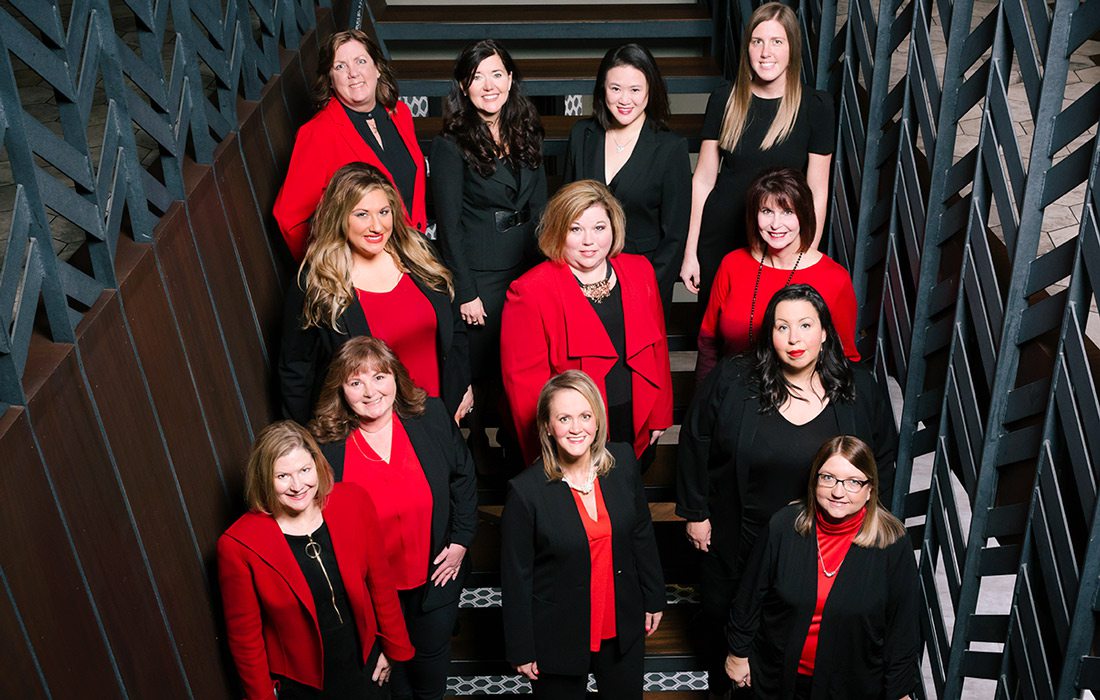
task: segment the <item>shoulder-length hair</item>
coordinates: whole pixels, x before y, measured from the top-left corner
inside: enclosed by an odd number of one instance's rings
[[[579,219],[588,208],[595,206],[602,207],[607,213],[612,229],[612,243],[607,258],[613,257],[622,252],[625,242],[625,215],[620,203],[606,186],[594,180],[579,180],[562,187],[546,204],[538,229],[538,243],[540,251],[548,258],[557,262],[562,262],[567,237],[571,224]]]
[[[315,500],[323,509],[334,482],[333,471],[311,434],[297,423],[291,420],[283,420],[271,424],[262,429],[255,439],[246,467],[245,482],[245,499],[250,511],[271,515],[276,512],[278,499],[274,486],[274,463],[298,447],[305,450],[313,460],[317,471],[318,483]]]
[[[436,257],[432,246],[423,235],[409,227],[405,219],[403,202],[391,182],[380,169],[365,163],[357,162],[342,166],[331,178],[314,215],[308,248],[298,275],[298,283],[303,286],[306,297],[303,310],[303,328],[326,326],[338,331],[338,318],[351,304],[356,294],[351,279],[352,257],[347,238],[347,219],[363,197],[372,190],[379,190],[386,196],[392,215],[392,232],[385,247],[402,271],[407,272],[427,287],[453,296],[452,274]]]
[[[792,131],[798,115],[802,92],[801,78],[802,64],[802,36],[797,17],[791,8],[781,2],[769,2],[759,7],[753,12],[744,33],[737,77],[724,111],[720,133],[719,144],[722,149],[732,152],[739,142],[747,126],[748,111],[752,100],[751,82],[753,77],[749,57],[749,47],[753,32],[761,23],[771,20],[777,20],[784,28],[789,49],[789,64],[786,72],[784,92],[777,113],[763,139],[760,148],[766,150],[786,140]]]
[[[868,485],[872,492],[866,505],[866,515],[859,531],[853,541],[854,545],[866,548],[884,549],[898,541],[906,532],[902,522],[880,503],[879,480],[877,465],[872,448],[856,436],[841,435],[827,440],[818,451],[813,461],[804,504],[795,521],[795,530],[803,536],[811,536],[817,513],[817,478],[822,466],[833,456],[842,457],[867,477]]]
[[[656,62],[649,50],[637,43],[627,43],[611,49],[605,54],[598,69],[593,94],[593,117],[599,126],[606,131],[614,127],[615,123],[606,101],[606,84],[608,72],[613,68],[621,66],[633,67],[645,76],[648,98],[645,114],[651,127],[660,130],[667,130],[670,117],[669,101],[665,82],[661,75]]]
[[[816,215],[812,193],[803,172],[790,168],[772,168],[763,172],[751,183],[745,197],[746,203],[746,231],[750,232],[748,236],[750,249],[759,255],[766,245],[761,237],[757,216],[759,211],[767,200],[773,200],[776,205],[793,211],[798,219],[799,225],[799,250],[804,253],[812,246],[816,230]]]
[[[761,330],[756,339],[754,376],[761,413],[770,413],[778,410],[791,395],[792,385],[787,379],[783,371],[784,366],[774,347],[772,335],[778,304],[787,301],[806,301],[813,306],[818,315],[821,326],[826,335],[814,368],[830,401],[849,403],[855,400],[855,385],[852,369],[845,355],[828,307],[819,292],[808,284],[797,284],[782,288],[774,294],[766,309]]]
[[[398,86],[391,66],[378,45],[363,31],[356,29],[349,29],[333,33],[319,48],[317,73],[312,90],[312,96],[317,109],[323,108],[334,95],[330,73],[334,63],[336,51],[345,44],[355,41],[363,45],[379,73],[376,90],[376,100],[388,110],[393,110],[399,97]]]
[[[600,392],[589,375],[579,370],[568,370],[550,379],[543,387],[538,398],[536,414],[536,427],[539,436],[544,472],[549,481],[561,480],[562,472],[556,444],[552,436],[550,405],[555,395],[562,391],[571,389],[581,394],[589,404],[597,423],[597,430],[590,448],[591,461],[597,477],[606,475],[614,466],[616,460],[607,448],[608,429],[606,412]]]
[[[535,107],[523,93],[521,76],[510,54],[496,40],[486,39],[467,45],[455,60],[451,88],[443,103],[443,133],[451,136],[460,148],[467,163],[482,177],[489,177],[495,170],[494,159],[498,156],[508,159],[515,165],[536,169],[541,165],[544,130]],[[498,130],[501,141],[499,147],[467,94],[481,61],[497,55],[512,78],[510,93],[500,112]]]
[[[309,429],[319,442],[326,443],[343,440],[359,426],[360,418],[349,405],[344,395],[343,386],[349,377],[360,372],[372,371],[393,374],[396,386],[393,409],[401,419],[424,414],[427,393],[413,383],[406,369],[389,346],[379,338],[368,336],[358,336],[346,342],[338,351],[329,366],[318,400],[313,420],[309,423]]]

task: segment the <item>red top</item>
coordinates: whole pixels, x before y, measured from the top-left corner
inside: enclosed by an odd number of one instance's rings
[[[358,297],[372,335],[386,342],[408,371],[413,382],[433,397],[440,397],[440,373],[436,340],[437,318],[431,303],[407,274],[403,274],[393,289],[387,292],[378,293],[357,289]]]
[[[795,270],[793,277],[790,270],[777,269],[766,264],[761,268],[760,261],[754,258],[747,247],[728,253],[722,261],[715,278],[707,308],[699,331],[697,375],[701,381],[717,363],[719,356],[734,354],[749,349],[749,319],[752,314],[754,338],[761,330],[765,311],[773,295],[783,287],[789,276],[792,284],[810,284],[820,293],[828,307],[846,356],[856,363],[861,359],[855,345],[855,336],[858,308],[850,275],[843,267],[824,255],[813,265]],[[758,270],[760,278],[753,314],[753,293]]]
[[[395,414],[392,421],[393,431],[390,459],[387,463],[372,449],[359,430],[354,430],[346,440],[345,451],[344,481],[361,485],[369,494],[377,512],[380,532],[384,533],[384,548],[392,568],[397,590],[410,590],[425,584],[428,576],[427,563],[430,559],[430,536],[433,500],[431,492],[419,460],[399,419]]]
[[[593,521],[584,505],[580,493],[570,489],[578,509],[587,536],[591,559],[590,606],[591,610],[590,623],[590,651],[599,652],[602,640],[614,638],[616,634],[614,577],[611,524],[604,502],[598,478],[594,484],[597,520]]]
[[[863,523],[866,513],[866,508],[862,508],[856,515],[841,523],[831,523],[823,519],[819,511],[816,516],[816,534],[820,557],[817,567],[817,601],[799,661],[798,673],[804,675],[813,675],[819,633],[823,610],[836,576],[853,541]],[[824,568],[833,573],[833,577],[825,576]]]

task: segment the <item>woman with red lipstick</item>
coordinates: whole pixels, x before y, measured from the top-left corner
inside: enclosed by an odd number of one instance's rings
[[[392,693],[397,700],[442,700],[445,693],[450,647],[462,586],[464,556],[473,539],[476,525],[477,490],[472,459],[457,428],[442,405],[413,384],[404,366],[382,339],[359,336],[346,342],[333,359],[310,427],[334,471],[336,480],[359,484],[372,499],[380,521],[379,538],[394,573],[405,622],[416,653],[411,660],[394,666]]]
[[[634,456],[628,445],[608,444],[608,428],[603,403],[595,383],[583,371],[569,370],[549,380],[537,398],[537,425],[541,458],[510,482],[501,522],[501,571],[506,659],[530,682],[537,700],[584,700],[589,672],[594,674],[600,697],[622,700],[642,700],[645,637],[658,630],[665,603],[664,582],[650,513]]]
[[[593,117],[577,122],[570,133],[563,182],[590,179],[606,184],[622,205],[627,220],[624,252],[645,255],[653,265],[666,311],[671,303],[673,285],[677,279],[690,211],[691,171],[686,139],[668,130],[667,122],[670,116],[666,87],[653,57],[645,47],[631,42],[609,50],[600,64],[593,93]]]
[[[779,510],[760,535],[729,618],[727,673],[738,687],[751,687],[756,699],[840,697],[856,700],[907,700],[918,687],[921,645],[919,622],[921,601],[913,548],[902,523],[880,503],[877,468],[871,447],[858,438],[842,434],[824,443],[815,457],[803,501]]]
[[[811,190],[816,225],[811,226],[811,247],[817,248],[825,224],[830,169],[835,138],[835,109],[828,93],[802,87],[801,52],[803,41],[797,16],[789,6],[771,1],[755,9],[745,30],[738,73],[734,84],[718,88],[709,99],[701,135],[702,141],[692,184],[692,208],[680,276],[690,292],[699,292],[699,303],[706,306],[718,265],[726,254],[747,245],[752,227],[743,230],[746,202],[743,194],[758,174],[769,168],[788,167],[804,172]]]
[[[442,134],[432,141],[430,160],[433,192],[438,222],[438,239],[443,258],[454,277],[455,295],[463,322],[467,323],[473,381],[478,398],[475,411],[470,418],[470,444],[480,451],[488,446],[485,429],[495,417],[507,424],[507,415],[493,416],[494,410],[500,408],[500,316],[508,286],[537,260],[535,227],[547,197],[546,175],[542,159],[543,128],[533,105],[522,92],[520,76],[509,53],[496,41],[484,40],[466,46],[456,60],[450,94],[445,98]],[[497,440],[510,438],[510,426],[504,424]]]
[[[429,241],[405,224],[398,193],[383,172],[362,162],[343,166],[333,176],[318,207],[308,254],[287,294],[278,371],[285,415],[303,423],[310,418],[331,358],[348,339],[363,335],[378,336],[391,345],[408,368],[415,384],[432,396],[441,397],[456,421],[469,411],[472,403],[465,328],[457,312],[451,273],[438,261]]]
[[[640,458],[672,422],[672,397],[670,363],[662,308],[654,272],[646,257],[620,253],[624,244],[624,213],[606,186],[590,179],[567,184],[550,200],[540,226],[539,246],[548,259],[511,284],[504,307],[501,343],[504,386],[524,455],[530,462],[538,455],[538,437],[535,425],[537,398],[547,379],[568,369],[582,369],[594,379],[608,411],[609,441],[630,443]]]
[[[362,30],[350,29],[333,34],[320,48],[314,92],[318,113],[298,131],[285,182],[276,199],[273,213],[295,260],[302,261],[309,241],[312,216],[330,179],[340,167],[351,162],[362,161],[378,167],[400,192],[401,212],[409,226],[422,233],[426,231],[426,166],[414,130],[412,115],[408,107],[398,100],[397,81],[381,49]]]
[[[751,184],[746,195],[747,207],[746,226],[758,234],[751,237],[748,247],[729,253],[720,265],[698,335],[697,381],[702,382],[721,357],[752,349],[755,335],[761,332],[763,317],[762,310],[776,291],[791,284],[810,284],[820,293],[828,305],[846,356],[855,363],[861,359],[854,342],[858,308],[850,275],[843,267],[812,247],[815,216],[811,192],[802,174],[792,168],[767,170]]]
[[[287,699],[334,700],[348,698],[389,698],[388,690],[381,688],[391,674],[391,661],[404,661],[413,655],[390,569],[383,548],[376,542],[379,525],[371,500],[357,486],[334,484],[332,471],[311,435],[293,421],[281,421],[264,428],[257,437],[246,470],[245,493],[249,508],[219,539],[217,549],[219,583],[224,605],[228,643],[248,700]]]
[[[682,425],[678,449],[677,514],[686,519],[688,540],[703,554],[700,576],[703,619],[713,637],[709,673],[712,693],[718,694],[729,684],[722,667],[721,627],[711,623],[725,618],[754,542],[773,514],[800,495],[814,454],[823,442],[839,434],[855,435],[870,445],[880,466],[880,497],[888,504],[892,495],[897,433],[888,399],[869,371],[845,358],[829,308],[820,294],[810,285],[798,284],[779,289],[763,312],[763,326],[755,341],[755,353],[723,359],[697,392]]]

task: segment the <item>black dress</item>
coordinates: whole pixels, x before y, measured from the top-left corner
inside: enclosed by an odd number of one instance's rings
[[[720,168],[715,184],[704,206],[697,251],[700,266],[701,288],[699,299],[704,305],[709,297],[709,290],[722,258],[732,251],[747,244],[745,195],[753,180],[764,170],[777,167],[788,167],[805,172],[810,153],[829,155],[834,152],[835,132],[835,114],[832,98],[826,93],[804,88],[794,128],[784,141],[767,150],[761,150],[760,146],[779,108],[781,98],[771,99],[752,97],[745,130],[733,153],[720,149]],[[701,133],[702,140],[719,140],[723,115],[732,87],[727,84],[715,90],[709,99]]]
[[[364,141],[372,150],[392,176],[392,180],[401,196],[407,211],[412,211],[417,169],[416,165],[396,127],[385,108],[379,104],[368,112],[359,112],[343,105],[347,115]],[[368,124],[368,119],[375,121],[382,143],[378,142]]]

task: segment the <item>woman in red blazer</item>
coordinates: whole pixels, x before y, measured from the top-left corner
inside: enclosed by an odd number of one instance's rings
[[[310,434],[291,420],[268,425],[258,436],[249,459],[246,476],[246,497],[250,509],[219,538],[217,550],[219,575],[229,646],[243,684],[245,698],[362,698],[389,697],[380,687],[389,677],[391,660],[405,661],[413,656],[394,584],[380,539],[376,513],[368,496],[357,486],[333,483],[333,473]]]
[[[425,196],[425,160],[415,135],[411,111],[398,98],[398,88],[390,66],[378,46],[363,31],[353,29],[335,33],[321,46],[314,94],[319,112],[298,131],[285,182],[276,199],[273,213],[295,261],[303,259],[309,239],[311,217],[334,171],[351,162],[365,162],[381,169],[400,192],[409,225],[424,234],[427,223]]]
[[[582,180],[563,187],[549,202],[540,226],[539,248],[549,259],[513,282],[508,292],[502,316],[502,368],[504,384],[525,458],[529,462],[538,457],[535,417],[538,394],[548,379],[568,369],[583,370],[596,382],[609,413],[609,441],[630,443],[639,457],[672,423],[671,375],[663,312],[653,267],[644,256],[622,254],[625,232],[623,209],[605,186],[593,180]]]

